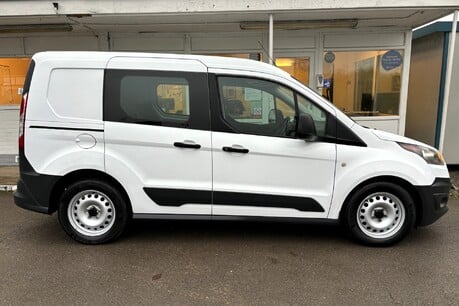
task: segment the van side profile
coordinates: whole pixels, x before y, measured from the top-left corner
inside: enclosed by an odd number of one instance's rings
[[[48,214],[56,212],[63,229],[74,239],[82,243],[95,244],[113,241],[121,235],[129,219],[147,219],[280,220],[299,221],[311,219],[341,223],[357,241],[372,245],[389,245],[399,241],[415,226],[428,226],[446,213],[450,182],[448,170],[441,154],[434,148],[411,139],[360,126],[323,98],[278,68],[257,61],[206,56],[163,54],[99,52],[41,52],[33,56],[25,82],[20,113],[19,157],[20,179],[14,197],[17,205],[26,209]]]

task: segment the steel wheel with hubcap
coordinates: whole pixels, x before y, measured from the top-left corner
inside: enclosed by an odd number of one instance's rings
[[[103,234],[110,230],[114,223],[116,211],[112,201],[108,197],[108,196],[101,192],[96,190],[87,190],[79,193],[73,197],[67,210],[69,220],[74,229],[83,235],[94,236],[98,236]]]
[[[66,232],[74,239],[83,243],[93,244],[104,243],[116,239],[122,232],[126,226],[129,213],[125,197],[115,188],[103,181],[95,180],[85,180],[71,184],[62,194],[59,205],[59,221]]]
[[[350,234],[360,242],[373,245],[390,245],[400,240],[410,231],[414,224],[415,218],[415,207],[411,195],[404,189],[400,186],[392,183],[384,182],[372,183],[363,187],[351,196],[345,209],[342,218]]]
[[[399,230],[403,224],[405,217],[405,212],[404,207],[396,196],[390,193],[382,192],[374,193],[368,196],[361,202],[357,211],[357,218],[360,229],[367,235],[374,238],[386,238],[391,236]]]

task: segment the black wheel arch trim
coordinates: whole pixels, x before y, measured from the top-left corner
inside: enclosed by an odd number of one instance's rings
[[[56,211],[59,199],[61,195],[63,189],[66,188],[72,183],[77,181],[89,179],[100,180],[104,181],[114,186],[121,194],[124,198],[126,202],[128,208],[132,215],[132,207],[130,199],[128,194],[126,190],[120,182],[115,178],[106,172],[94,169],[80,169],[68,173],[61,177],[54,187],[49,197],[51,213]]]

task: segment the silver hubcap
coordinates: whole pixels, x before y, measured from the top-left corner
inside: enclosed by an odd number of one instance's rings
[[[73,228],[81,234],[88,236],[98,236],[103,234],[110,230],[114,223],[115,217],[115,208],[112,201],[102,192],[94,190],[86,190],[77,194],[72,198],[68,207],[68,218]]]
[[[405,209],[400,200],[394,195],[390,193],[378,192],[379,193],[374,193],[366,197],[360,204],[357,211],[357,222],[359,227],[363,232],[365,234],[373,238],[388,238],[394,236],[403,226],[405,219]]]

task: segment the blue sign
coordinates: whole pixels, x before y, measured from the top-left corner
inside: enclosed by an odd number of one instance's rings
[[[383,55],[381,59],[381,64],[384,70],[388,71],[398,67],[402,64],[402,57],[400,53],[398,51],[394,50],[390,50]]]

